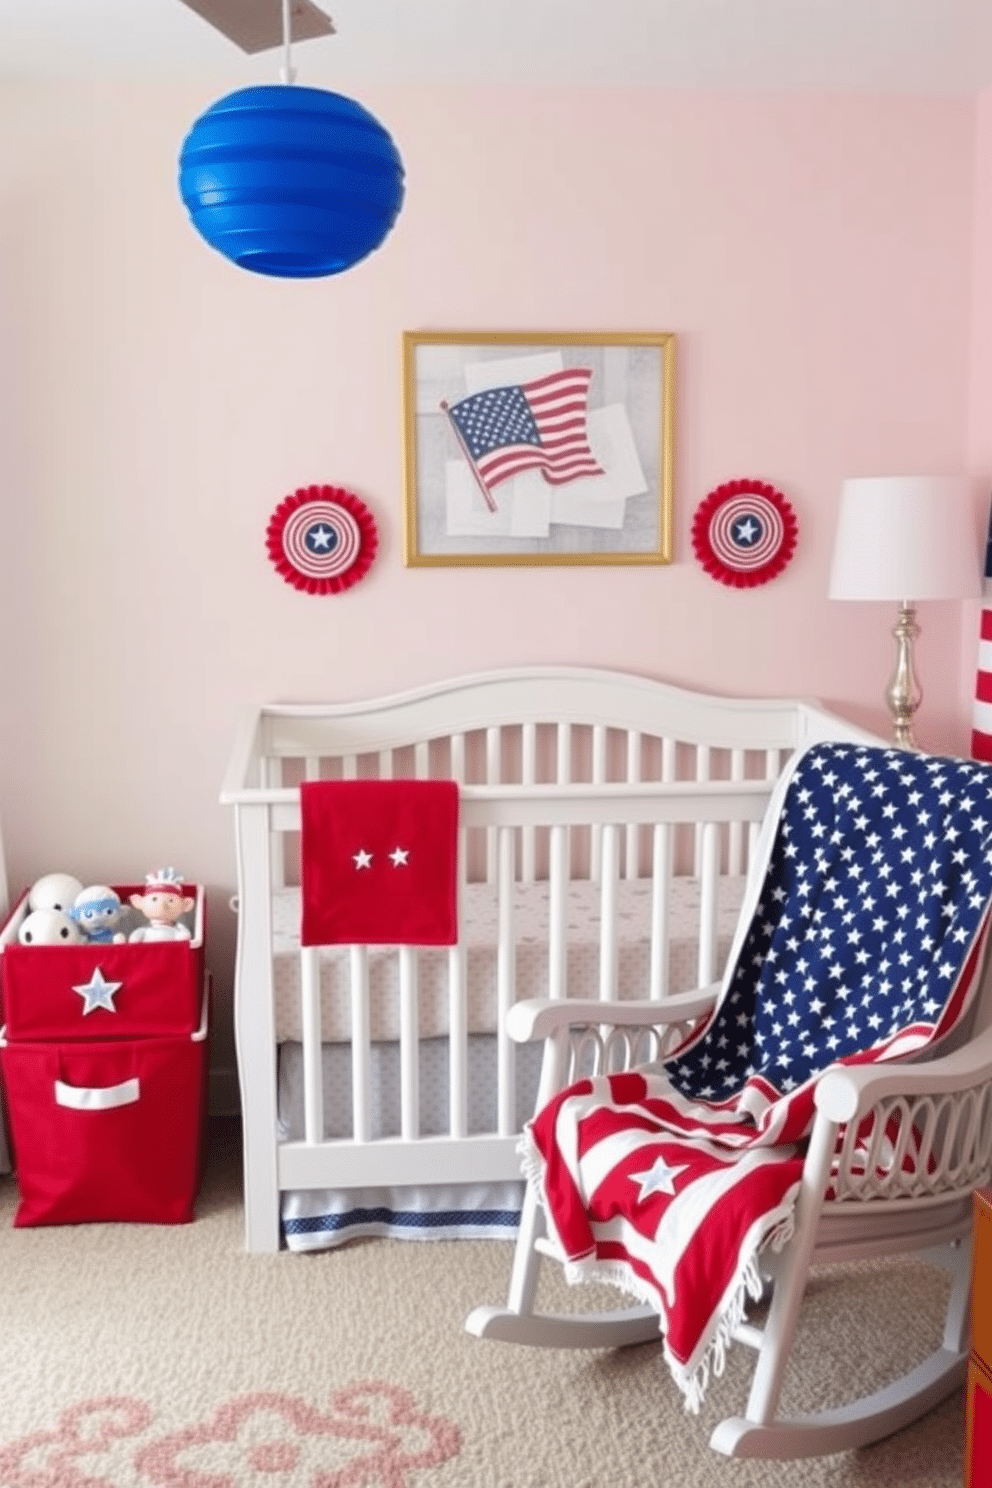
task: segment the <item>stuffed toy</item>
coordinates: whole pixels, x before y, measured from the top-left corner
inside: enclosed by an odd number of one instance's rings
[[[131,894],[130,904],[145,915],[149,923],[131,932],[128,940],[132,942],[191,939],[191,931],[181,922],[180,916],[194,909],[195,897],[183,894],[183,880],[174,868],[165,868],[146,875],[144,894]]]

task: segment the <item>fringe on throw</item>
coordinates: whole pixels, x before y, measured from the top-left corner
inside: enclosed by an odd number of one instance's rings
[[[712,1335],[705,1344],[701,1356],[692,1367],[686,1367],[670,1353],[666,1339],[663,1346],[664,1355],[671,1374],[682,1393],[687,1414],[699,1414],[711,1377],[721,1378],[724,1372],[727,1352],[733,1340],[733,1333],[744,1321],[748,1300],[759,1301],[763,1293],[763,1283],[758,1263],[760,1255],[769,1248],[778,1253],[794,1234],[794,1217],[790,1211],[774,1225],[748,1258],[739,1273],[721,1312]]]
[[[658,1307],[658,1295],[624,1262],[600,1260],[593,1256],[563,1261],[564,1276],[569,1284],[605,1282],[657,1312],[665,1360],[673,1379],[682,1393],[686,1412],[695,1415],[700,1411],[710,1379],[722,1377],[734,1331],[744,1321],[748,1300],[759,1301],[764,1291],[758,1258],[768,1249],[778,1253],[794,1234],[794,1206],[790,1204],[787,1211],[777,1210],[778,1217],[742,1266],[731,1287],[712,1334],[702,1346],[701,1355],[689,1366],[683,1365],[670,1351],[664,1332],[664,1317]],[[543,1160],[528,1132],[524,1132],[517,1147],[523,1174],[546,1213],[542,1188]]]

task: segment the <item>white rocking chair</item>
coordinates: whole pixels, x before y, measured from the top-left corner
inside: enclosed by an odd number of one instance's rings
[[[806,1149],[792,1239],[776,1254],[766,1249],[759,1259],[772,1293],[764,1327],[743,1320],[731,1336],[758,1351],[745,1413],[722,1420],[711,1435],[710,1446],[728,1456],[784,1459],[824,1455],[869,1444],[898,1430],[928,1412],[962,1384],[966,1373],[970,1319],[972,1195],[992,1178],[992,962],[984,951],[969,1012],[938,1048],[911,1063],[834,1064],[815,1078],[815,1114]],[[941,1346],[908,1373],[868,1396],[805,1415],[783,1419],[778,1405],[812,1265],[939,1250],[953,1275]],[[638,1067],[669,1056],[691,1030],[707,1022],[722,990],[716,986],[658,1001],[619,1003],[531,1000],[513,1006],[506,1023],[517,1042],[545,1041],[538,1109],[579,1078]],[[601,1313],[550,1315],[534,1311],[539,1268],[546,1258],[565,1259],[548,1237],[544,1209],[532,1182],[525,1200],[506,1307],[477,1307],[466,1320],[467,1331],[481,1338],[549,1347],[611,1348],[658,1339],[659,1313],[648,1305]],[[874,1114],[873,1143],[886,1134],[898,1158],[883,1165],[873,1144],[867,1158],[854,1137]],[[905,1165],[898,1159],[911,1140],[921,1160]],[[992,789],[988,814],[992,839]]]

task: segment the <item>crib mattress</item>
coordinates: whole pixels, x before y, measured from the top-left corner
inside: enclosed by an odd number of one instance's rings
[[[497,1026],[496,966],[497,904],[494,886],[470,883],[463,892],[459,935],[466,954],[467,1014],[469,1033],[493,1033]],[[277,1041],[302,1039],[300,987],[300,889],[287,887],[273,893],[273,973]],[[517,885],[514,909],[516,999],[548,995],[548,884]],[[618,898],[618,996],[628,999],[647,997],[650,951],[651,886],[648,880],[622,880]],[[567,995],[579,998],[599,996],[599,956],[600,888],[590,881],[570,884],[566,919]],[[697,982],[700,886],[697,878],[675,878],[670,901],[668,991],[690,990]],[[349,954],[346,947],[326,947],[320,951],[321,1024],[323,1041],[346,1042],[351,1038]],[[369,1026],[374,1041],[399,1039],[399,960],[394,947],[369,947]],[[426,1038],[447,1034],[449,1026],[448,971],[450,951],[444,948],[420,948],[417,953],[419,1035]],[[735,927],[745,882],[743,876],[721,877],[718,899],[717,966],[722,968]]]

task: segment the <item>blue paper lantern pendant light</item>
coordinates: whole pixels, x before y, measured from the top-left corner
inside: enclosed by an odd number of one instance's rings
[[[289,0],[283,0],[283,25],[286,57],[282,84],[244,88],[219,99],[198,118],[183,143],[179,163],[179,191],[194,226],[208,244],[241,268],[276,277],[309,278],[333,275],[353,267],[380,246],[397,218],[404,196],[404,168],[396,147],[385,128],[359,103],[327,90],[294,86],[290,57]]]

